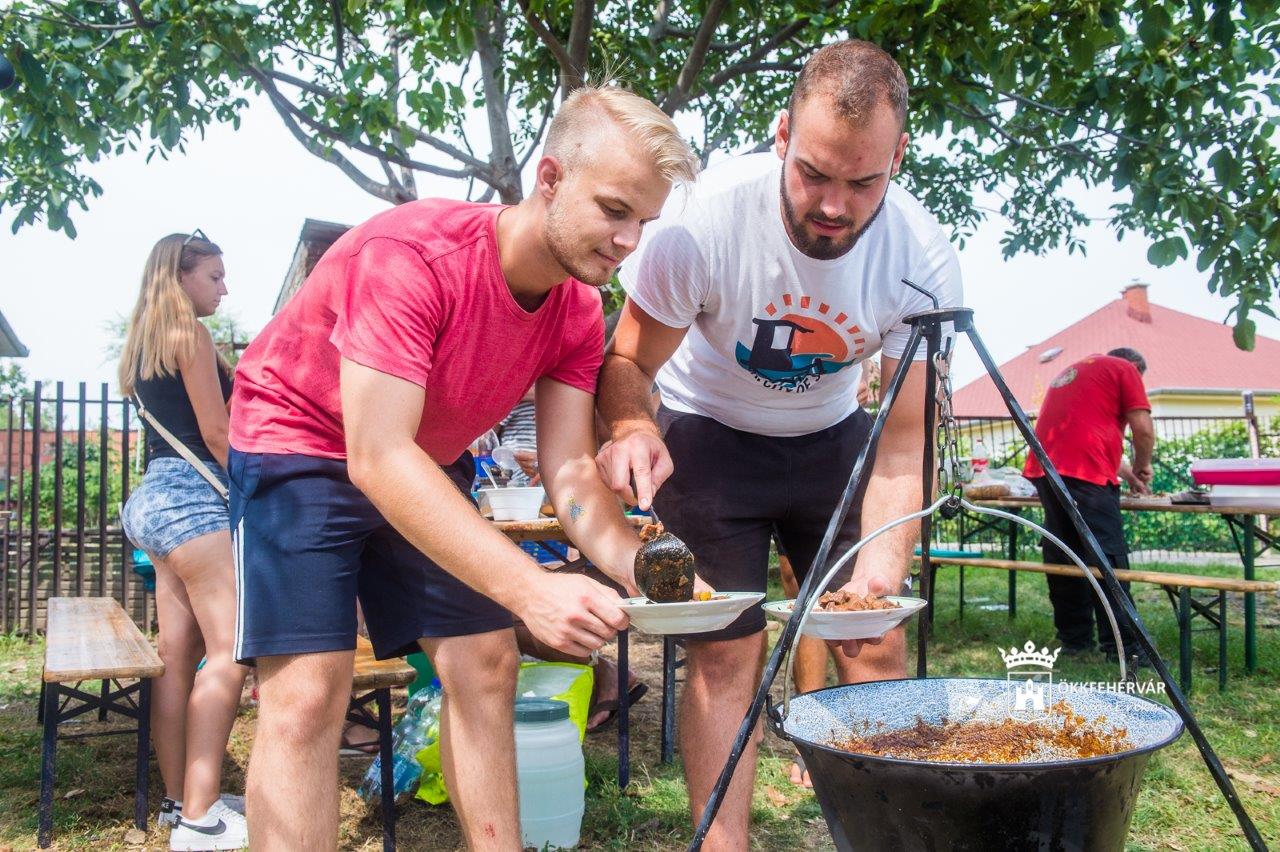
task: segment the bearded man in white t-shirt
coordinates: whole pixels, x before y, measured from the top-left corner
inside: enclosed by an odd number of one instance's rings
[[[671,199],[620,274],[629,295],[602,370],[598,406],[612,438],[596,459],[606,480],[623,498],[655,507],[666,526],[691,546],[701,578],[717,590],[765,590],[771,534],[776,533],[801,578],[812,561],[859,451],[866,443],[872,418],[856,402],[861,362],[879,351],[886,386],[902,358],[910,329],[904,318],[932,307],[926,296],[900,282],[904,278],[935,294],[943,307],[961,303],[958,258],[935,218],[893,181],[906,151],[907,82],[898,64],[881,49],[863,41],[844,41],[822,48],[806,64],[777,127],[775,152],[738,157],[705,171],[692,191]],[[695,823],[703,809],[760,677],[766,622],[758,606],[722,632],[689,636],[687,676],[680,717],[680,743]],[[922,345],[883,432],[870,476],[832,554],[838,557],[859,534],[920,508],[925,376]],[[898,593],[906,580],[919,525],[905,525],[867,545],[849,575],[833,583],[863,594]],[[755,741],[751,742],[703,849],[748,849],[748,815],[755,768]],[[899,628],[878,644],[846,642],[838,674],[844,682],[902,677],[906,675],[905,631]],[[655,382],[663,403],[655,417],[648,396]]]

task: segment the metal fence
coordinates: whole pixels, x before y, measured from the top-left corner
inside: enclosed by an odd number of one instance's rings
[[[1157,439],[1153,463],[1155,474],[1152,489],[1157,493],[1174,493],[1191,488],[1193,484],[1189,469],[1191,462],[1205,458],[1247,458],[1253,455],[1249,433],[1249,419],[1244,416],[1230,417],[1154,417]],[[1235,553],[1232,535],[1224,520],[1215,515],[1176,515],[1169,512],[1125,513],[1126,536],[1135,563],[1175,562],[1213,559],[1215,555]],[[962,454],[971,453],[979,439],[988,450],[990,468],[1011,467],[1021,471],[1029,449],[1010,418],[959,418]],[[1256,422],[1259,450],[1262,457],[1280,458],[1280,417]],[[961,520],[935,524],[935,543],[940,546],[957,545],[971,530]],[[995,531],[969,536],[969,547],[996,549],[1001,545]],[[1039,542],[1033,537],[1021,536],[1018,557],[1034,559]],[[1029,515],[1039,521],[1039,510],[1029,510]]]
[[[0,436],[5,450],[0,462],[4,503],[0,507],[0,631],[33,634],[44,628],[46,600],[52,596],[107,595],[117,599],[138,623],[150,625],[154,601],[132,574],[132,548],[119,527],[119,509],[129,494],[132,452],[139,436],[131,421],[130,404],[112,396],[105,382],[94,398],[83,381],[69,395],[66,383],[34,383],[29,395],[0,399]]]

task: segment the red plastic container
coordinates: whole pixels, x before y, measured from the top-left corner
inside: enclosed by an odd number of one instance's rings
[[[1280,486],[1280,459],[1204,459],[1191,463],[1190,471],[1196,485],[1236,485],[1259,486]]]

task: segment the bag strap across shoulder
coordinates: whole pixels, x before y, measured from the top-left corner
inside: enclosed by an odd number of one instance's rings
[[[196,470],[214,489],[225,503],[229,500],[228,490],[209,468],[206,463],[197,457],[192,451],[161,424],[146,408],[135,386],[133,397],[134,403],[143,419],[186,461],[193,466]]]

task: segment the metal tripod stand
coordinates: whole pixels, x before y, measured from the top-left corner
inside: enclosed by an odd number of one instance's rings
[[[948,477],[954,491],[948,499],[934,501],[935,461],[949,454],[954,462],[954,431],[946,420],[938,431],[938,407],[941,402],[949,420],[950,398],[949,366],[951,351],[943,351],[944,325],[951,324],[955,333],[967,336],[1010,412],[1018,429],[1046,473],[1052,491],[1070,517],[1092,563],[1100,568],[1101,584],[1111,608],[1130,629],[1166,687],[1166,692],[1253,850],[1268,848],[1243,806],[1221,762],[1207,740],[1186,699],[1158,653],[1137,612],[1120,585],[1109,562],[1034,433],[1028,418],[1011,392],[973,324],[971,308],[938,308],[933,295],[906,280],[902,283],[928,295],[936,308],[906,318],[912,329],[904,353],[887,388],[867,442],[860,453],[819,548],[799,590],[795,606],[767,662],[760,685],[738,731],[727,760],[707,802],[689,849],[700,850],[764,706],[783,659],[797,638],[799,627],[811,598],[818,593],[817,583],[845,520],[887,420],[922,342],[926,345],[925,441],[922,468],[921,551],[920,592],[929,603],[918,617],[917,677],[925,677],[932,606],[934,570],[929,553],[932,513],[935,509],[950,518],[961,510],[957,476]]]

